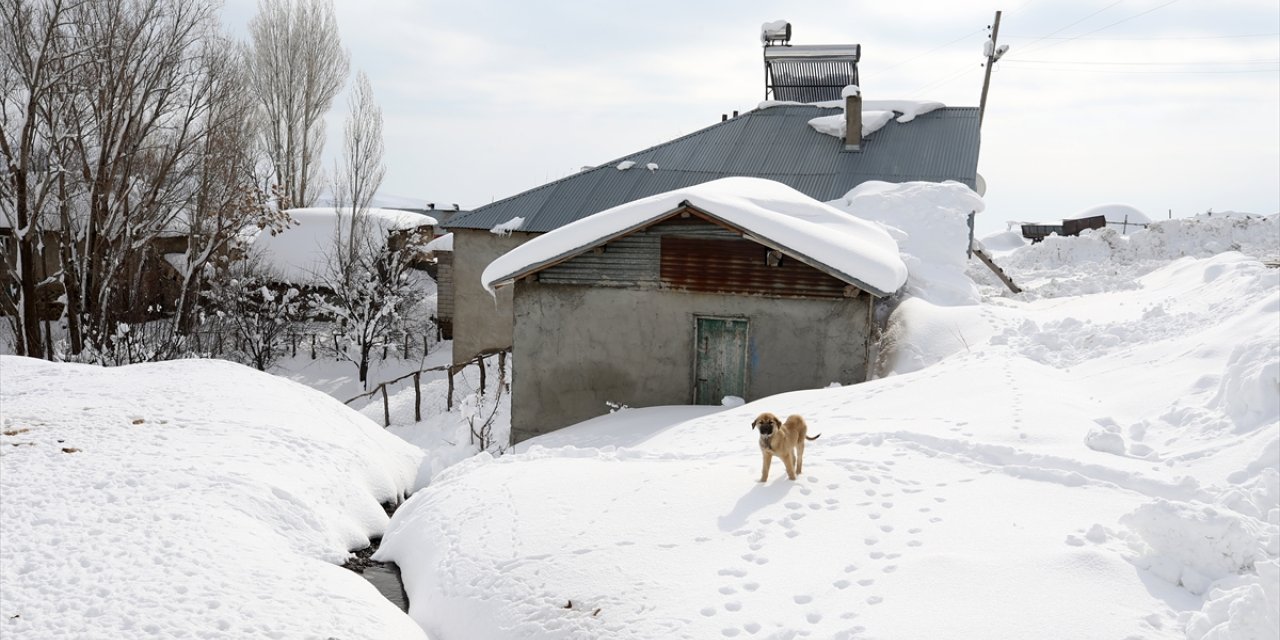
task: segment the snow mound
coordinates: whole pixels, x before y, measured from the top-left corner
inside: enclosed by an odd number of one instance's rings
[[[1130,225],[1128,231],[1136,230],[1133,225],[1139,225],[1136,229],[1152,222],[1151,218],[1135,207],[1127,204],[1116,203],[1092,206],[1066,218],[1072,220],[1099,216],[1103,216],[1109,225],[1126,225]]]
[[[108,369],[3,356],[2,441],[0,577],[5,637],[60,638],[165,636],[403,638],[425,637],[415,625],[359,576],[336,565],[385,529],[388,519],[379,503],[398,500],[415,486],[422,454],[330,397],[298,384],[225,361],[185,360]]]
[[[1175,502],[1157,499],[1122,517],[1120,521],[1136,534],[1142,543],[1134,546],[1141,550],[1134,563],[1167,581],[1178,585],[1197,595],[1204,594],[1214,581],[1253,570],[1258,561],[1267,560],[1267,553],[1259,541],[1264,537],[1261,523],[1242,515],[1220,510],[1206,504]]]
[[[948,181],[943,183],[911,182],[896,184],[878,181],[868,181],[857,186],[842,198],[830,204],[857,217],[875,222],[886,228],[898,245],[909,275],[906,284],[907,293],[938,305],[964,305],[977,303],[980,298],[977,288],[966,274],[969,239],[968,216],[972,213],[981,212],[985,206],[982,198],[963,184]]]
[[[894,118],[898,123],[905,124],[919,116],[944,107],[943,103],[932,101],[904,100],[863,100],[862,105],[862,136],[866,137],[877,131]],[[808,124],[820,133],[844,139],[846,127],[846,117],[843,111],[844,101],[839,101],[828,106],[837,106],[842,109],[842,113],[812,118]]]
[[[1087,231],[1076,237],[1053,236],[1003,255],[1000,264],[1027,292],[1026,297],[1060,297],[1137,288],[1138,278],[1179,258],[1207,258],[1229,251],[1238,251],[1257,260],[1280,258],[1280,213],[1268,216],[1215,214],[1154,222],[1149,227],[1126,236],[1111,228]]]
[[[1211,640],[1270,639],[1280,637],[1280,610],[1275,605],[1280,599],[1280,560],[1271,559],[1257,563],[1257,575],[1242,576],[1222,581],[1211,589],[1202,610],[1190,614],[1185,631],[1187,640]]]

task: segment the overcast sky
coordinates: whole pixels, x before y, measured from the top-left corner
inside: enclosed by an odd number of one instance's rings
[[[982,51],[995,10],[1004,10],[998,41],[1012,48],[994,70],[978,168],[988,184],[987,211],[978,218],[980,235],[1002,229],[1007,220],[1054,220],[1101,203],[1130,203],[1155,218],[1226,209],[1268,214],[1280,211],[1280,4],[1274,0],[1017,0],[1002,2],[939,0],[766,2],[762,0],[526,1],[334,0],[342,37],[355,69],[365,70],[384,111],[387,173],[382,192],[472,208],[713,124],[724,113],[754,109],[764,96],[759,30],[762,23],[783,18],[793,24],[793,44],[862,44],[861,81],[866,99],[930,99],[952,106],[977,106],[983,79]],[[257,0],[227,0],[223,14],[225,27],[239,35],[256,10]],[[346,97],[341,95],[330,118],[328,155],[337,151]]]

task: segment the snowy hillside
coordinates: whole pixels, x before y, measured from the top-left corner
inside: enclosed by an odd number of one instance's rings
[[[887,377],[857,386],[795,392],[708,414],[705,409],[662,408],[625,410],[531,441],[516,455],[475,457],[440,473],[395,515],[378,556],[401,564],[413,615],[428,633],[443,638],[1275,638],[1280,624],[1280,272],[1243,253],[1207,251],[1231,230],[1189,221],[1141,237],[1056,239],[1004,255],[1015,278],[1026,275],[1039,286],[1026,295],[944,306],[911,297],[894,313],[890,333],[898,354],[882,364]],[[802,414],[821,438],[809,445],[802,478],[789,482],[776,465],[769,483],[758,484],[760,458],[750,421],[761,411]],[[1255,218],[1246,234],[1267,251],[1280,241],[1280,217]]]
[[[187,360],[107,369],[1,356],[0,436],[0,637],[41,639],[169,637],[251,638],[422,638],[416,626],[358,575],[339,567],[351,549],[366,546],[388,523],[381,505],[413,490],[423,454],[329,397],[294,383],[221,360]]]

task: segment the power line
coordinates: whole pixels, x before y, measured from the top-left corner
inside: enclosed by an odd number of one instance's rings
[[[968,38],[975,34],[982,32],[986,27],[982,27],[965,34],[955,39],[908,59],[881,70],[881,72],[886,72],[909,63]]]
[[[1044,60],[1009,59],[1003,62],[1011,62],[1033,64],[1054,64],[1087,65],[1125,66],[1138,65],[1161,66],[1192,66],[1225,65],[1274,64],[1280,64],[1280,58],[1271,58],[1269,59],[1256,59],[1232,61],[1177,62],[1151,62],[1147,61],[1129,62],[1094,61]]]
[[[1087,32],[1062,40],[1050,43],[1036,50],[1048,49],[1058,45],[1110,28],[1169,6],[1180,0],[1169,0],[1169,1],[1150,9]]]
[[[1065,30],[1113,7],[1125,0],[1116,0],[1116,1],[1073,22],[1033,41],[1026,46],[1030,47],[1038,42],[1049,38]]]
[[[1280,31],[1271,33],[1223,35],[1211,36],[1179,36],[1136,38],[1083,38],[1079,36],[1056,37],[1048,36],[1040,36],[1035,40],[1069,40],[1082,39],[1092,41],[1173,41],[1196,40],[1231,39],[1242,38],[1268,38],[1280,36]],[[1008,36],[1012,39],[1029,39],[1035,36]]]
[[[1161,70],[1139,69],[1104,69],[1084,67],[1036,67],[1035,71],[1054,71],[1121,74],[1225,74],[1264,73],[1275,74],[1278,69],[1250,69],[1228,70]],[[1019,66],[1013,65],[1010,69],[1017,70]],[[1031,69],[1029,66],[1022,69]]]

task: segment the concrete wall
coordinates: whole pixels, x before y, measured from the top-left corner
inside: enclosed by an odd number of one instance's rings
[[[693,403],[695,315],[736,316],[749,319],[748,401],[782,392],[825,386],[831,382],[854,383],[866,380],[871,297],[864,294],[852,299],[803,299],[692,293],[667,290],[519,282],[514,286],[515,344],[513,355],[512,435],[513,443],[608,412],[607,400],[636,407]]]
[[[483,230],[456,229],[454,233],[453,269],[454,303],[452,327],[453,333],[453,364],[465,362],[481,351],[512,347],[512,287],[499,289],[496,301],[481,285],[481,275],[488,264],[498,257],[532,238],[534,234],[518,233],[502,236]]]

